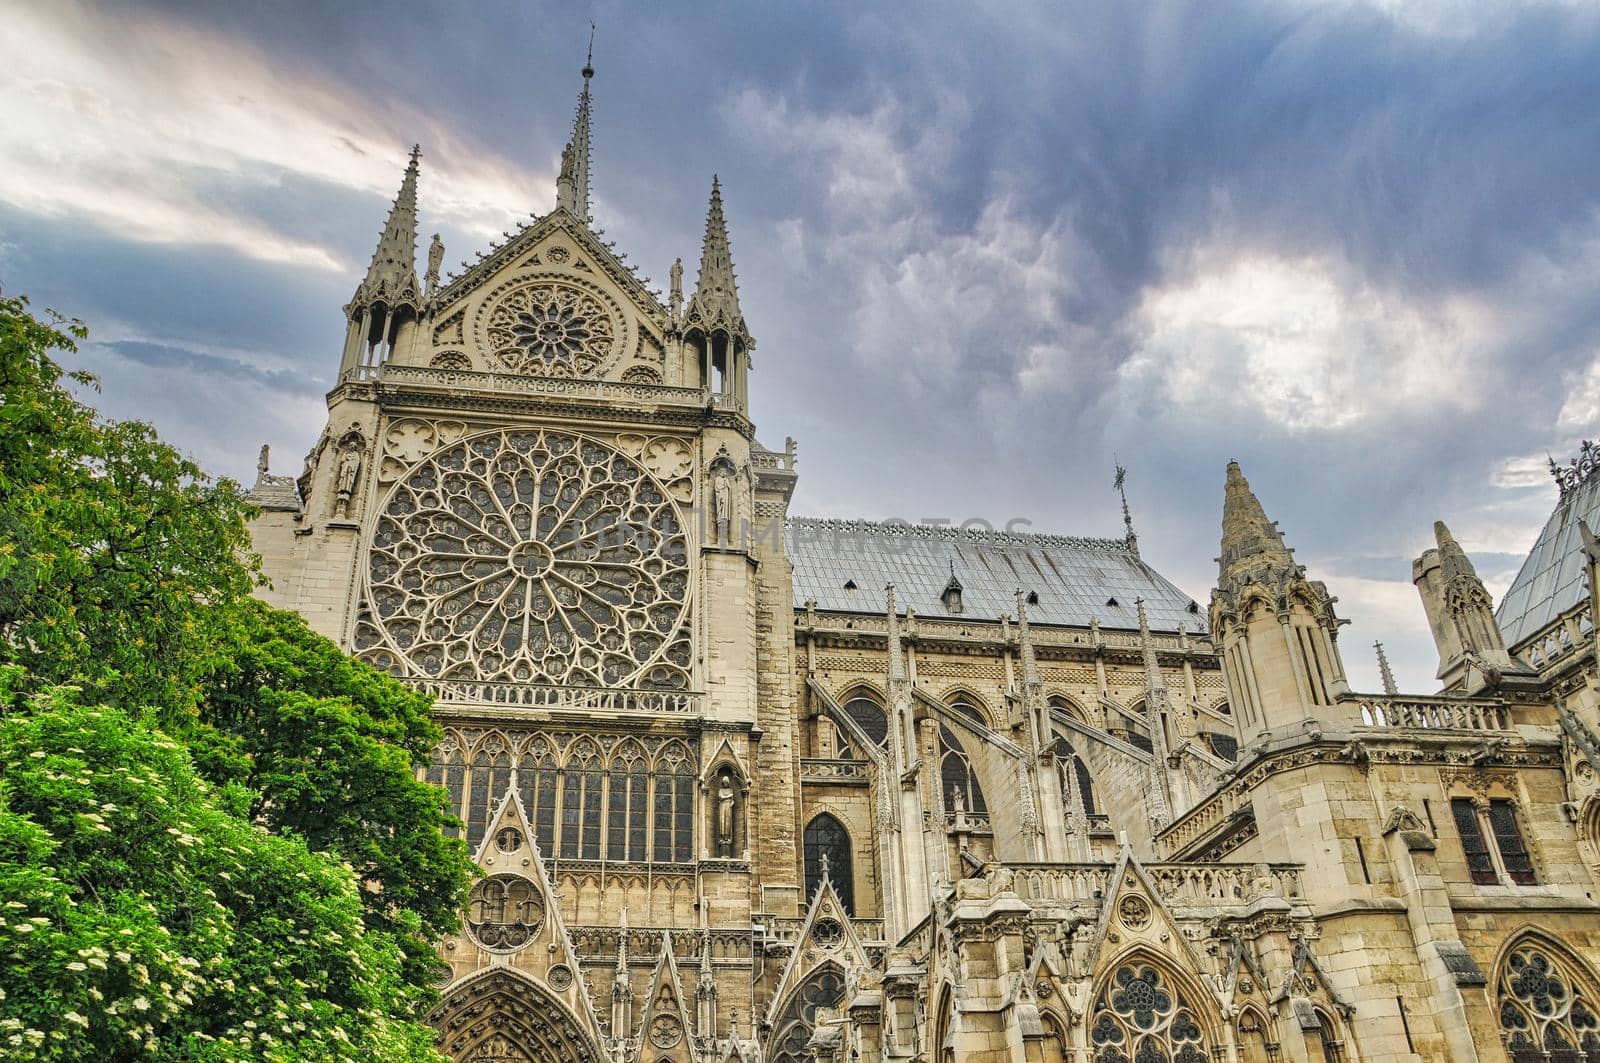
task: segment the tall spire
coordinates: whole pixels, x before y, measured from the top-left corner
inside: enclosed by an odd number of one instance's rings
[[[421,298],[415,267],[417,232],[417,183],[419,171],[420,145],[414,145],[407,168],[367,272],[351,301],[352,310],[380,302],[391,308],[405,303],[420,310]]]
[[[703,243],[702,255],[696,289],[689,301],[685,315],[685,326],[697,326],[707,332],[722,329],[741,339],[746,347],[753,346],[739,304],[730,246],[725,223],[719,178],[714,175]]]
[[[587,224],[591,222],[590,177],[591,136],[590,132],[591,104],[590,82],[595,72],[592,65],[593,25],[591,23],[591,35],[585,65],[582,71],[583,83],[571,138],[563,151],[561,169],[557,183],[557,206],[565,209]]]
[[[1292,556],[1274,522],[1269,520],[1236,461],[1230,461],[1227,466],[1222,527],[1221,554],[1218,560],[1222,577],[1234,576],[1242,568],[1259,566],[1276,568],[1292,565]]]
[[[1395,678],[1381,641],[1375,641],[1374,644],[1382,685],[1385,695],[1392,697],[1398,695],[1399,691]]]

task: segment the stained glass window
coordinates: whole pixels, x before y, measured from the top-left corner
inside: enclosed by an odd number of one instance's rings
[[[1532,885],[1537,882],[1531,859],[1522,839],[1514,803],[1505,799],[1495,799],[1490,801],[1488,812],[1489,821],[1502,862],[1513,882],[1522,885]]]
[[[819,1009],[837,1007],[844,995],[844,980],[842,971],[835,964],[829,963],[818,968],[796,989],[783,1009],[769,1043],[768,1058],[774,1063],[809,1063],[814,1057],[807,1046],[815,1027],[816,1014]]]
[[[1209,1057],[1202,1028],[1188,1001],[1155,966],[1140,961],[1119,966],[1098,994],[1089,1024],[1089,1044],[1093,1063],[1208,1063]]]
[[[1511,951],[1498,980],[1498,1020],[1512,1059],[1518,1063],[1600,1063],[1600,1018],[1596,1015],[1591,983],[1550,950],[1533,941]]]
[[[814,896],[821,883],[825,857],[827,874],[841,903],[848,913],[854,914],[853,891],[853,845],[848,831],[838,819],[827,813],[822,813],[811,820],[805,828],[802,841],[806,896],[807,901]]]
[[[1497,884],[1499,880],[1472,800],[1468,798],[1453,798],[1450,803],[1453,816],[1472,882],[1476,884]]]
[[[888,724],[885,712],[876,702],[866,697],[857,696],[848,701],[844,706],[845,711],[850,717],[872,741],[882,748],[887,742]],[[866,752],[852,750],[846,733],[841,729],[838,754],[842,757],[855,756],[866,757]]]

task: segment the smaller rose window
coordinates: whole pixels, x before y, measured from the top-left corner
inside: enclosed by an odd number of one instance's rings
[[[486,325],[487,337],[495,358],[512,372],[561,376],[590,376],[611,357],[616,343],[614,316],[598,295],[574,286],[556,283],[536,283],[513,289],[489,307]]]
[[[543,898],[538,888],[529,880],[518,876],[501,874],[482,879],[474,888],[468,902],[467,928],[480,945],[493,951],[506,952],[521,948],[536,938],[540,932],[545,909]]]

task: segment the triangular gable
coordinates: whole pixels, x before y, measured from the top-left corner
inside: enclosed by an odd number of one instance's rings
[[[560,232],[568,236],[599,271],[624,292],[644,315],[659,324],[666,320],[667,310],[634,272],[584,224],[564,209],[558,208],[519,229],[506,241],[447,284],[436,295],[432,305],[441,320],[473,293],[503,273],[520,270],[526,265],[538,265],[523,261],[553,234]]]
[[[747,790],[753,781],[730,741],[724,736],[714,753],[705,760],[705,767],[701,776],[702,785],[709,785],[718,771],[724,766],[731,766],[735,774],[736,780]]]
[[[694,1027],[684,996],[673,949],[671,931],[662,934],[662,949],[652,977],[648,994],[645,999],[636,1039],[653,1062],[669,1060],[673,1063],[694,1063],[697,1055],[692,1032]]]
[[[1304,1002],[1319,1002],[1330,1005],[1347,1019],[1355,1012],[1355,1006],[1344,995],[1338,992],[1315,955],[1308,940],[1302,936],[1296,943],[1289,969],[1272,999],[1275,1004],[1289,999],[1298,1019],[1307,1028],[1315,1028],[1316,1023],[1307,1024]]]
[[[1206,968],[1130,847],[1124,845],[1108,880],[1111,885],[1101,909],[1089,962],[1096,979],[1124,954],[1138,947],[1166,957],[1198,983],[1205,984],[1202,975]]]
[[[489,828],[472,859],[485,874],[474,887],[468,906],[463,945],[481,947],[482,967],[499,966],[498,959],[542,985],[578,1016],[587,1033],[599,1043],[605,1043],[574,949],[560,914],[557,894],[548,877],[529,818],[517,792],[509,787],[489,820]],[[509,878],[530,882],[531,888],[520,888],[509,882],[510,895],[496,893],[489,907],[498,908],[503,904],[511,910],[486,911],[488,883]],[[537,920],[527,918],[537,909]]]
[[[768,1010],[766,1025],[770,1026],[775,1023],[790,994],[817,968],[830,963],[850,974],[872,966],[863,944],[829,877],[824,876],[808,907],[794,948],[775,987]]]

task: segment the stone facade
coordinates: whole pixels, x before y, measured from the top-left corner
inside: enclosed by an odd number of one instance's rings
[[[714,181],[697,284],[686,300],[679,262],[664,302],[596,234],[589,217],[589,68],[552,212],[520,228],[458,277],[441,278],[437,236],[420,282],[415,269],[419,154],[414,151],[371,267],[352,298],[326,426],[297,478],[272,475],[263,449],[253,534],[272,584],[262,592],[353,652],[433,694],[446,735],[427,777],[447,789],[481,870],[460,934],[439,944],[450,971],[434,1021],[455,1061],[547,1061],[1251,1061],[1600,1059],[1600,707],[1595,668],[1595,547],[1583,517],[1593,463],[1564,472],[1551,563],[1581,569],[1584,592],[1522,610],[1505,638],[1467,556],[1444,527],[1413,570],[1441,654],[1440,693],[1358,695],[1344,677],[1333,596],[1298,565],[1236,464],[1225,476],[1219,579],[1208,608],[1190,600],[1142,560],[1131,526],[1112,540],[810,520],[790,516],[796,446],[763,447],[747,414],[755,343],[740,308],[719,184]]]

